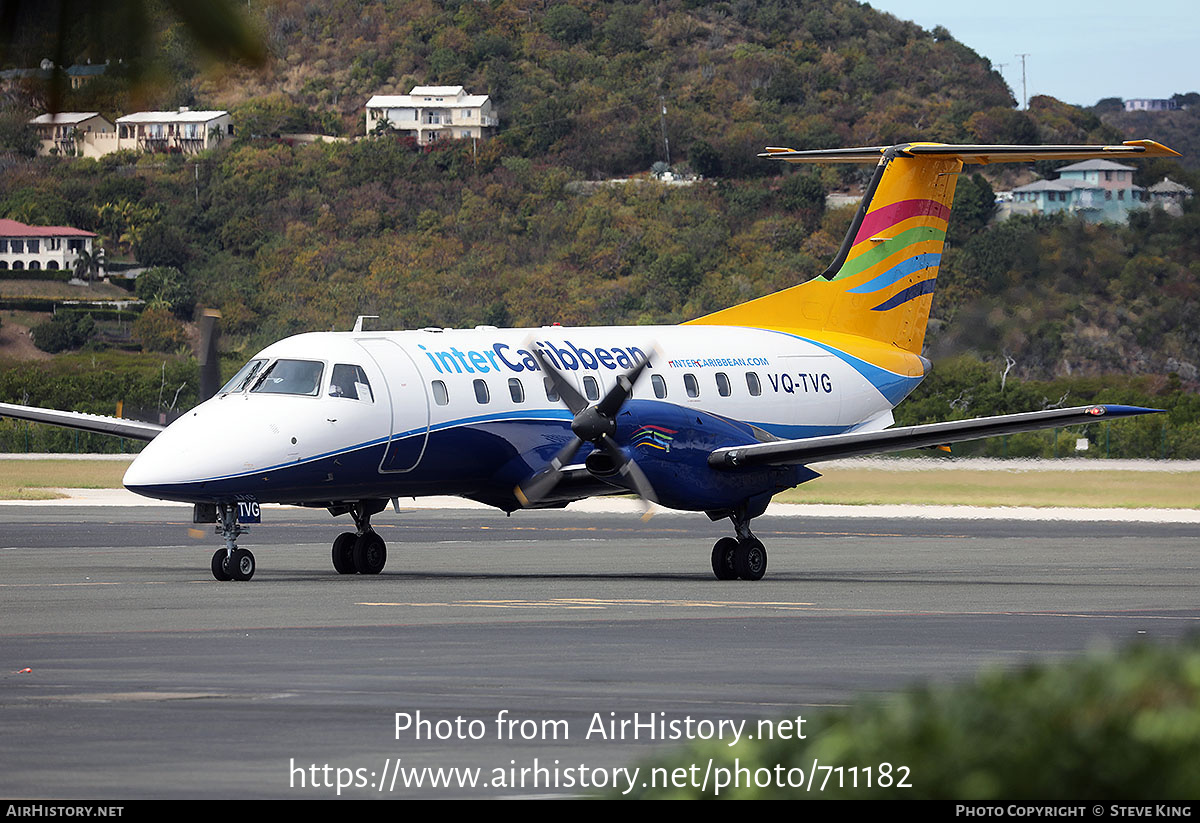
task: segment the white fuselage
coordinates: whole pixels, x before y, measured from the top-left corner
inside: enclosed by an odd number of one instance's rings
[[[139,493],[168,499],[203,500],[248,497],[262,501],[308,502],[435,493],[467,493],[484,477],[502,469],[496,464],[521,454],[536,471],[537,454],[569,433],[570,413],[553,394],[530,350],[534,346],[590,400],[597,400],[642,357],[652,361],[636,384],[632,399],[674,404],[754,425],[779,438],[795,438],[889,425],[891,407],[920,380],[886,373],[824,345],[779,332],[733,327],[692,326],[550,328],[308,333],[278,341],[255,356],[267,378],[212,397],[176,421],[145,448],[126,473],[124,484]]]

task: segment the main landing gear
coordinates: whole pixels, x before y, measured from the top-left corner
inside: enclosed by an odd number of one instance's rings
[[[345,508],[353,517],[357,531],[341,533],[335,540],[332,547],[332,560],[335,570],[340,574],[377,574],[381,572],[386,562],[386,546],[384,540],[370,527],[370,517],[384,508],[386,501],[369,500],[350,505]]]
[[[214,578],[219,581],[247,581],[251,579],[256,567],[254,555],[247,549],[239,548],[236,544],[236,537],[248,531],[237,521],[237,504],[222,503],[217,505],[218,515],[217,532],[225,539],[226,547],[215,552],[212,558],[211,568]]]
[[[760,580],[765,574],[767,563],[767,555],[764,545],[749,531],[749,517],[731,515],[738,536],[719,539],[712,550],[712,568],[717,579],[724,580],[740,579],[754,581]]]

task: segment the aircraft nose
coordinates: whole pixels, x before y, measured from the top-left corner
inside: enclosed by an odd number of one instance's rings
[[[170,461],[164,459],[163,450],[153,448],[155,442],[151,441],[134,459],[125,472],[122,482],[126,488],[136,492],[140,488],[169,484],[180,480],[178,470],[172,471]]]
[[[239,409],[232,404],[209,401],[171,424],[139,453],[124,475],[123,483],[127,489],[151,498],[186,501],[206,500],[200,488],[207,481],[234,473],[232,462],[244,460],[255,448],[254,439],[241,436],[246,426],[238,417]]]

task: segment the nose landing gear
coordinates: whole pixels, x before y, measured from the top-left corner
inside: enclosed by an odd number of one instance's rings
[[[237,504],[222,503],[217,506],[218,520],[216,532],[225,539],[226,547],[215,552],[212,558],[211,570],[215,579],[222,582],[232,580],[247,581],[252,578],[256,568],[255,557],[249,550],[236,546],[236,538],[249,530],[237,521]]]

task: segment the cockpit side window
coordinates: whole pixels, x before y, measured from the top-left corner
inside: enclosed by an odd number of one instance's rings
[[[266,359],[252,359],[240,369],[234,377],[221,388],[218,394],[238,393],[244,391],[247,386],[251,384],[267,361]]]
[[[251,389],[251,393],[267,393],[315,396],[318,392],[323,371],[323,363],[316,361],[281,359],[275,361],[263,374]]]
[[[373,394],[365,371],[359,365],[336,364],[333,368],[328,394],[332,397],[338,397],[373,402]]]

